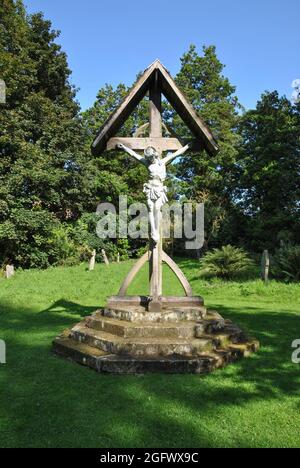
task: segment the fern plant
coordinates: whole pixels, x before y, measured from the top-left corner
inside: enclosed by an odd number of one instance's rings
[[[282,279],[286,281],[300,281],[300,245],[295,245],[287,244],[281,246],[275,253],[273,260],[273,264],[272,273],[275,278]]]
[[[249,258],[247,253],[243,249],[228,245],[218,249],[214,249],[206,254],[200,262],[201,268],[204,274],[206,274],[224,279],[231,279],[247,271],[254,266],[254,262]]]

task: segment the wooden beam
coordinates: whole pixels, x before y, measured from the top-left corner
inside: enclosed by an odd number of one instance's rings
[[[163,65],[160,62],[156,65],[160,72],[160,78],[159,80],[162,92],[179,115],[194,135],[202,141],[205,147],[210,154],[214,154],[218,151],[218,147],[209,129],[202,119],[197,114],[191,105],[179,89],[173,79]]]
[[[184,289],[186,294],[186,296],[190,297],[193,296],[192,289],[187,279],[182,271],[174,261],[163,251],[162,254],[162,259],[172,270],[176,275]]]
[[[118,296],[125,296],[128,288],[137,274],[147,261],[148,261],[149,257],[149,253],[147,251],[134,265],[128,274],[123,282],[119,291]]]
[[[156,70],[154,75],[154,79],[150,86],[149,91],[149,117],[150,129],[149,136],[155,138],[162,137],[162,129],[161,106],[161,92],[160,87],[158,81],[158,70]]]
[[[162,307],[160,297],[162,294],[162,262],[161,258],[162,252],[162,245],[161,228],[160,231],[160,239],[157,243],[150,240],[150,266],[149,270],[150,282],[150,292],[151,300],[148,306],[148,310],[154,312],[161,311]],[[154,78],[149,89],[149,121],[150,125],[149,130],[149,134],[150,138],[161,138],[162,136],[161,98],[161,90],[159,84],[159,73],[157,69],[154,74]],[[154,147],[161,156],[162,153],[161,148]]]
[[[206,315],[206,311],[204,307],[204,301],[202,297],[198,296],[186,296],[182,297],[172,296],[167,296],[169,297],[162,296],[161,301],[163,309],[166,310],[176,308],[187,307],[196,308],[200,307],[204,308],[199,312],[204,316]],[[149,296],[112,296],[108,298],[108,300],[106,308],[117,309],[125,307],[125,311],[129,307],[146,307],[149,301]],[[141,309],[136,310],[131,313],[138,315],[140,314],[142,318],[146,317]]]
[[[133,134],[133,137],[139,137],[143,136],[144,132],[149,128],[149,123],[149,122],[142,125],[137,129],[135,131]]]
[[[94,155],[99,154],[105,150],[108,140],[116,135],[116,134],[147,92],[149,89],[150,99],[150,117],[152,121],[152,128],[150,136],[159,137],[161,133],[160,123],[161,119],[160,112],[161,110],[160,105],[161,93],[163,93],[194,135],[211,155],[215,154],[218,150],[217,145],[209,129],[202,119],[197,114],[191,105],[186,99],[179,89],[167,70],[157,59],[155,62],[148,67],[119,107],[108,119],[101,128],[95,140],[92,145],[92,151]]]
[[[150,241],[150,250],[149,269],[150,291],[150,296],[152,300],[149,305],[149,311],[157,311],[161,310],[161,304],[160,297],[162,294],[162,239],[157,243]]]
[[[91,147],[93,154],[100,154],[105,148],[109,138],[115,135],[143,98],[149,89],[149,83],[151,80],[153,72],[157,66],[155,61],[142,75],[126,97],[120,106],[108,119],[101,128]]]
[[[161,152],[166,151],[176,151],[182,148],[182,144],[180,142],[177,138],[135,138],[113,137],[108,140],[106,150],[114,150],[118,147],[116,146],[121,143],[135,151],[142,151],[150,146],[154,147],[157,151]]]

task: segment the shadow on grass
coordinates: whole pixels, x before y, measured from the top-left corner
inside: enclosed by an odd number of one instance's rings
[[[1,308],[0,322],[1,338],[7,342],[8,362],[1,370],[0,379],[1,388],[0,403],[1,412],[0,443],[3,447],[172,447],[263,446],[266,442],[268,427],[256,426],[255,411],[260,411],[263,405],[270,402],[270,412],[285,411],[278,405],[284,398],[299,395],[299,367],[291,363],[291,342],[299,333],[299,317],[286,311],[275,314],[251,307],[244,313],[239,309],[219,307],[220,312],[240,325],[261,341],[262,347],[259,353],[215,373],[205,376],[183,375],[161,375],[127,376],[100,375],[90,370],[59,358],[51,354],[51,340],[60,332],[96,309],[67,301],[62,299],[46,310],[33,312],[29,309],[17,310],[5,305]],[[255,445],[243,430],[237,430],[241,410],[250,415],[247,422],[257,436]],[[246,409],[244,405],[257,403],[257,409]],[[298,437],[294,445],[300,442]]]
[[[31,330],[39,330],[56,328],[60,331],[60,327],[66,327],[71,326],[77,322],[90,314],[99,308],[99,306],[84,306],[77,303],[62,299],[57,301],[48,308],[41,311],[33,312],[29,309],[22,307],[22,309],[13,309],[6,303],[0,305],[0,329],[11,328],[11,330],[27,332]],[[15,337],[17,340],[17,333]]]
[[[48,308],[40,312],[40,314],[50,314],[54,316],[61,314],[74,315],[83,318],[89,315],[99,308],[101,306],[84,306],[74,302],[65,300],[66,299],[61,299],[57,301]]]
[[[254,337],[259,340],[261,347],[260,352],[251,359],[241,361],[242,365],[239,366],[238,376],[242,380],[251,382],[254,375],[257,390],[263,397],[280,395],[280,393],[288,395],[299,395],[300,383],[300,379],[299,366],[292,363],[291,359],[292,351],[292,343],[295,338],[300,337],[300,323],[299,316],[283,309],[279,312],[275,313],[271,312],[262,313],[260,309],[253,307],[247,307],[247,312],[241,311],[240,308],[218,306],[218,311],[225,317],[240,325],[249,335]]]

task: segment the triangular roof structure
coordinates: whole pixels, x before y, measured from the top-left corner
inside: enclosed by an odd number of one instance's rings
[[[117,110],[111,115],[102,127],[92,145],[92,153],[96,155],[99,154],[105,150],[108,140],[116,135],[116,134],[143,98],[155,80],[157,81],[162,93],[170,103],[198,141],[199,141],[211,156],[219,150],[211,132],[205,123],[197,114],[180,90],[167,70],[159,60],[155,60],[144,72],[138,80]]]

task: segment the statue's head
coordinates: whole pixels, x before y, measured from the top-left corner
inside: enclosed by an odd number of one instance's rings
[[[145,158],[151,161],[153,161],[157,158],[159,157],[157,152],[154,147],[148,146],[144,151]]]

